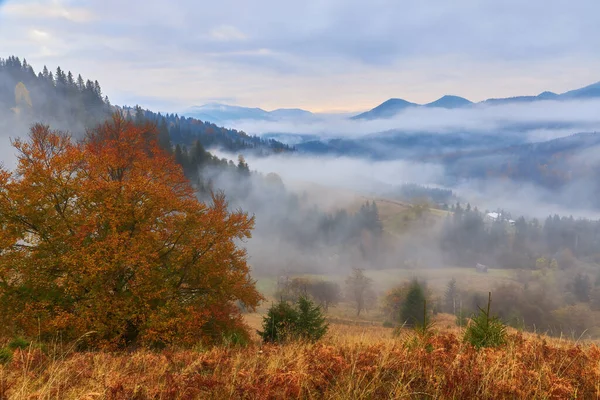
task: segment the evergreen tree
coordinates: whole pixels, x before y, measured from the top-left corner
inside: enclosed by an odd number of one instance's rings
[[[237,167],[240,174],[244,176],[249,176],[250,174],[250,170],[248,164],[246,163],[245,159],[242,155],[238,155],[238,163]]]
[[[82,93],[85,88],[85,84],[84,80],[81,75],[80,73],[77,78],[76,87],[77,85],[78,90]]]
[[[321,308],[304,296],[300,296],[297,302],[298,320],[297,318],[296,331],[297,335],[302,339],[311,341],[315,341],[321,338],[328,331],[328,325],[322,312]]]
[[[428,315],[424,311],[426,298],[425,297],[425,293],[421,284],[415,279],[410,286],[403,305],[401,311],[400,321],[409,326],[424,326],[429,322]]]

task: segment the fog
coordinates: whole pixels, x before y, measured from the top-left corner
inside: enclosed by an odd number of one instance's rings
[[[370,134],[394,130],[408,132],[434,133],[438,134],[464,132],[483,133],[487,132],[510,131],[524,134],[524,140],[535,142],[567,136],[576,132],[600,130],[600,100],[576,100],[521,102],[498,105],[476,104],[470,107],[453,109],[418,107],[407,108],[392,118],[371,120],[353,120],[344,115],[320,115],[299,119],[287,119],[276,121],[244,120],[240,121],[232,121],[227,125],[251,134],[262,135],[268,133],[299,135],[316,135],[323,139],[340,138],[359,138]],[[292,138],[291,141],[299,141],[301,137]]]

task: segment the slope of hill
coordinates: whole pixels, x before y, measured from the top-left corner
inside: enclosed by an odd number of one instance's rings
[[[593,98],[600,97],[600,81],[591,85],[578,89],[566,92],[561,95],[562,98]]]
[[[295,149],[274,139],[251,136],[242,131],[225,128],[209,122],[204,122],[195,118],[180,116],[176,114],[161,114],[139,108],[124,107],[123,109],[134,116],[140,112],[139,117],[156,123],[160,130],[167,133],[173,145],[191,146],[198,140],[205,148],[217,148],[231,152],[238,152],[242,150],[249,150],[256,153],[265,154],[275,152],[291,152]]]

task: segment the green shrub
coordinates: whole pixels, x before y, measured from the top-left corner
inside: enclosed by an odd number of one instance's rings
[[[278,343],[290,340],[304,340],[315,341],[321,338],[326,332],[328,327],[320,307],[315,304],[304,296],[300,296],[294,306],[285,301],[281,301],[270,308],[267,314],[263,319],[263,331],[257,331],[265,343],[266,342]]]
[[[497,347],[506,343],[506,326],[496,317],[490,315],[491,299],[491,293],[489,293],[489,297],[487,309],[479,308],[479,314],[473,317],[465,332],[464,340],[477,348],[488,347]]]
[[[270,308],[267,314],[263,319],[263,331],[256,331],[260,335],[264,342],[282,342],[289,338],[292,332],[298,318],[298,311],[286,301],[282,300]]]
[[[383,327],[388,328],[393,328],[394,326],[394,324],[390,321],[387,320],[383,322]]]
[[[16,337],[8,344],[8,348],[12,350],[19,349],[25,349],[29,347],[30,346],[30,342],[25,339],[21,337]]]
[[[250,343],[250,339],[247,332],[241,329],[237,329],[223,334],[222,343],[227,347],[246,347]]]
[[[6,364],[12,361],[13,356],[13,352],[8,348],[0,348],[0,364]]]

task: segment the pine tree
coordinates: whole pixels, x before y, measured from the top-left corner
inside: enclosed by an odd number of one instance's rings
[[[75,87],[75,83],[73,75],[71,71],[69,71],[67,75],[67,84],[69,88],[73,88]]]
[[[496,316],[492,316],[490,312],[491,304],[491,291],[489,294],[487,309],[479,308],[480,311],[478,315],[473,317],[465,332],[464,340],[476,348],[489,347],[497,347],[506,343],[506,327]]]
[[[79,73],[76,84],[78,89],[78,90],[82,92],[85,88],[85,84],[84,80],[80,74]]]
[[[325,320],[325,318],[320,307],[302,295],[297,301],[298,317],[296,329],[298,336],[302,339],[311,341],[315,341],[321,338],[328,331],[328,325]]]
[[[248,165],[245,160],[245,158],[241,155],[239,155],[238,158],[238,166],[237,164],[238,171],[241,175],[245,176],[249,176],[250,174],[250,170]]]
[[[401,311],[400,321],[409,326],[425,326],[428,322],[428,315],[423,313],[426,299],[425,298],[425,293],[421,284],[415,279],[411,284],[405,300],[402,306]]]
[[[264,342],[271,343],[283,342],[292,336],[298,317],[298,311],[286,301],[281,301],[278,303],[270,307],[265,317],[263,317],[262,331],[257,331],[257,332]]]

